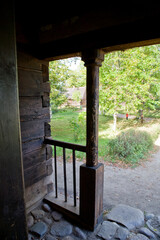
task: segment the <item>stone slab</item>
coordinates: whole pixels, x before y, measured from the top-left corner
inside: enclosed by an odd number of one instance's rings
[[[149,238],[142,234],[139,234],[135,235],[135,234],[130,238],[128,239],[131,240],[149,240]]]
[[[52,237],[49,233],[46,237],[45,235],[45,240],[57,240],[57,238],[53,236]]]
[[[61,222],[54,222],[51,228],[51,231],[50,232],[53,236],[64,237],[71,234],[72,232],[72,225],[66,221],[64,220],[59,221]]]
[[[63,240],[73,240],[75,239],[70,236],[67,236],[62,239]]]
[[[45,216],[45,212],[43,210],[35,209],[36,210],[31,211],[31,213],[34,217],[36,219],[41,219]]]
[[[113,238],[116,233],[116,232],[119,227],[116,223],[111,222],[107,221],[104,221],[101,226],[100,230],[98,231],[97,236],[104,238],[102,239],[111,240]]]
[[[44,236],[47,231],[47,229],[48,229],[46,224],[43,222],[38,222],[32,226],[30,230],[30,232],[34,234],[39,237],[40,237]]]
[[[114,238],[118,240],[126,240],[128,238],[129,234],[129,230],[128,229],[123,227],[119,227],[117,230],[115,235]]]
[[[87,239],[87,237],[85,233],[78,227],[74,227],[73,234],[77,237],[81,239]]]
[[[146,224],[150,230],[160,237],[160,222],[158,217],[153,217],[155,218],[149,219],[146,223]]]
[[[111,210],[111,212],[106,215],[106,218],[109,220],[114,221],[120,224],[125,226],[126,227],[130,230],[144,226],[144,215],[142,211],[138,209],[126,205],[120,204],[119,204]]]
[[[62,217],[62,214],[59,213],[55,211],[52,212],[52,217],[54,220],[55,221],[60,221]]]
[[[33,216],[29,215],[28,217],[27,215],[27,224],[28,228],[32,227],[34,223],[34,219]]]
[[[137,231],[142,234],[151,239],[156,239],[155,234],[154,236],[153,232],[151,232],[148,228],[144,227],[141,228]]]
[[[42,205],[43,210],[46,212],[51,212],[51,209],[49,205],[45,203]]]

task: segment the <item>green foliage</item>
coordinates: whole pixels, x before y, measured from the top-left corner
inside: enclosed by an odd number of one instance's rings
[[[120,159],[127,163],[131,163],[134,164],[138,163],[139,160],[144,157],[144,156],[148,151],[152,149],[153,145],[153,141],[150,134],[144,131],[129,129],[129,130],[121,132],[117,137],[109,141],[109,153],[112,157]]]
[[[69,88],[74,87],[85,87],[86,85],[86,68],[84,67],[84,63],[78,59],[77,61],[77,58],[73,58],[73,62],[74,60],[76,61],[76,65],[77,65],[76,69],[75,69],[71,71],[70,69],[70,77],[68,78],[67,79],[66,83]]]
[[[86,83],[85,68],[79,58],[71,58],[69,59],[61,60],[50,62],[49,71],[50,86],[51,86],[50,100],[52,109],[54,111],[64,103],[67,101],[66,92],[66,88],[75,87],[80,87],[85,86]],[[77,67],[74,71],[71,67],[74,61],[75,63],[76,62]],[[78,98],[78,94],[74,97]]]
[[[81,114],[80,112],[77,118],[72,118],[70,121],[70,127],[72,130],[74,134],[74,141],[76,142],[80,140],[83,140],[85,138],[86,132],[86,114],[85,112],[81,112]]]
[[[78,103],[80,103],[81,97],[81,92],[77,90],[78,91],[75,90],[72,95],[73,100],[77,102]]]
[[[160,101],[160,86],[159,82],[160,74],[159,68],[160,62],[160,56],[159,45],[153,45],[155,46],[150,46],[131,49],[125,51],[121,51],[109,53],[105,55],[105,60],[100,71],[100,107],[102,111],[108,113],[112,113],[116,112],[120,110],[131,111],[129,110],[136,111],[142,109],[155,109],[155,105],[159,105]]]
[[[79,113],[76,108],[76,112],[74,109],[65,109],[65,111],[59,110],[52,115],[51,126],[51,134],[52,138],[58,140],[68,142],[75,143],[74,130],[70,123],[74,118],[76,123],[78,123],[78,119],[85,126],[85,112]],[[113,133],[112,124],[112,116],[106,115],[108,116],[100,115],[99,118],[99,145],[98,149],[99,161],[107,161],[116,162],[117,159],[121,159],[123,165],[123,161],[129,163],[129,165],[136,165],[133,160],[139,161],[135,155],[133,159],[129,162],[128,157],[127,159],[120,157],[114,153],[112,153],[112,149],[109,147],[111,144],[111,139],[115,138],[115,134]],[[121,132],[126,130],[126,133],[128,128],[133,128],[137,131],[146,131],[152,138],[154,142],[160,134],[160,124],[159,126],[160,111],[148,111],[149,117],[153,117],[153,121],[145,122],[143,126],[136,120],[131,119],[127,120],[118,118],[117,125],[117,131]],[[77,129],[75,130],[79,140],[76,141],[77,144],[86,145],[86,126],[78,128],[81,124],[80,123]],[[80,159],[86,159],[86,154],[81,152],[76,151],[76,157]],[[57,156],[62,157],[63,153],[62,152],[62,148],[57,148]],[[141,136],[137,135],[136,141],[139,141],[141,138]],[[68,153],[71,159],[72,154],[67,150]],[[118,141],[116,145],[119,145]],[[148,145],[152,146],[152,143]],[[82,136],[81,132],[82,130]]]
[[[54,62],[50,62],[49,71],[50,87],[51,85],[50,100],[51,106],[54,111],[56,109],[60,106],[66,101],[65,90],[65,86],[66,78],[69,73],[67,68],[63,61],[52,61]]]

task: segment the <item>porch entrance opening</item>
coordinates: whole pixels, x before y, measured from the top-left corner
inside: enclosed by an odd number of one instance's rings
[[[109,209],[113,206],[119,203],[125,204],[142,209],[144,211],[158,212],[158,202],[159,190],[156,186],[156,181],[159,179],[157,155],[158,148],[153,145],[160,131],[159,122],[159,109],[160,91],[159,74],[160,48],[158,44],[144,47],[126,50],[125,52],[114,52],[106,54],[103,66],[100,71],[100,85],[99,132],[99,161],[104,163],[104,207]],[[59,72],[56,77],[56,70],[50,66],[50,79],[52,88],[50,92],[57,90],[57,98],[61,96],[62,102],[55,110],[51,103],[52,112],[51,125],[52,138],[57,141],[47,142],[56,146],[53,150],[55,175],[55,196],[58,197],[58,191],[62,199],[71,201],[71,206],[78,206],[79,202],[79,166],[85,162],[86,154],[86,150],[85,146],[86,140],[86,107],[81,105],[82,100],[81,87],[85,88],[86,84],[84,78],[85,74],[84,67],[79,68],[81,73],[80,84],[76,79],[75,73],[72,69],[73,61],[77,61],[77,69],[80,65],[80,60],[75,58],[60,62],[62,78]],[[123,152],[112,152],[115,146],[110,144],[117,144],[112,139],[117,139],[117,143],[120,147],[124,147],[123,151],[128,151],[127,147],[122,146],[118,143],[118,139],[124,133],[127,142],[127,135],[129,131],[132,134],[140,134],[141,137],[145,131],[146,143],[142,143],[144,150],[139,153],[137,144],[137,155],[132,156],[132,152],[129,153],[131,157],[127,155],[124,157]],[[58,90],[54,84],[54,80],[58,82],[60,86]],[[67,144],[71,151],[67,151],[67,156],[64,149]],[[69,70],[63,71],[62,62]],[[58,142],[64,139],[66,139],[65,143]],[[115,125],[115,111],[116,113],[116,128]],[[154,171],[154,180],[151,176]],[[68,83],[73,88],[68,88]],[[73,73],[69,77],[68,72]],[[145,144],[149,144],[147,150]],[[52,77],[54,72],[56,78]],[[75,155],[76,150],[80,151]],[[121,141],[126,140],[121,137]],[[79,147],[77,144],[84,145]],[[69,62],[71,67],[67,66]],[[67,143],[73,141],[73,144]],[[128,142],[123,143],[125,146]],[[54,64],[58,64],[57,60]],[[61,150],[57,149],[61,146]],[[148,155],[145,154],[149,151]],[[146,159],[150,160],[145,162]],[[139,143],[141,148],[141,142]],[[156,151],[153,155],[153,151]]]

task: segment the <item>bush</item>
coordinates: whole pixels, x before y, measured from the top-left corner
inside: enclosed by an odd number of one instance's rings
[[[113,157],[120,159],[126,162],[126,163],[130,163],[135,164],[133,163],[138,163],[140,159],[144,157],[144,156],[148,151],[152,149],[153,145],[153,141],[149,133],[148,133],[144,131],[140,131],[132,129],[130,129],[126,131],[120,133],[116,138],[109,141],[109,154]]]
[[[79,112],[78,118],[74,118],[68,122],[70,122],[70,127],[72,130],[74,134],[74,140],[77,142],[79,140],[85,139],[86,133],[86,114],[85,112],[81,112],[80,114]]]

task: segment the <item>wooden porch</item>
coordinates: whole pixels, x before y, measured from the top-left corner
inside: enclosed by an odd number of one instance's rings
[[[0,185],[1,189],[0,202],[0,237],[4,239],[27,239],[26,212],[33,208],[43,200],[65,214],[80,225],[92,230],[96,227],[97,223],[101,221],[103,205],[103,164],[98,162],[98,131],[99,85],[99,69],[103,61],[105,53],[116,50],[123,50],[128,48],[160,43],[159,21],[160,7],[158,3],[141,6],[132,6],[127,7],[110,4],[105,8],[101,6],[94,6],[87,9],[80,6],[73,12],[73,6],[66,5],[60,12],[61,6],[57,2],[54,6],[54,10],[46,5],[36,7],[28,1],[25,7],[23,2],[7,0],[2,2],[0,12],[1,39],[0,50],[0,97],[1,101],[0,116]],[[87,145],[83,146],[55,141],[50,138],[50,125],[49,96],[50,90],[48,68],[50,60],[66,58],[72,56],[81,56],[86,67],[87,91]],[[56,169],[56,146],[63,147],[63,164],[64,176],[66,172],[65,167],[66,162],[65,155],[65,149],[72,149],[73,155],[73,165],[74,199],[73,206],[69,207],[67,203],[67,186],[64,178],[64,200],[58,199],[56,183],[57,176]],[[75,195],[76,189],[75,165],[76,161],[76,151],[86,152],[86,163],[80,167],[80,202],[78,211]],[[52,156],[54,160],[54,179],[49,178],[52,172]],[[54,199],[50,197],[55,188]],[[51,145],[55,146],[53,154]]]

